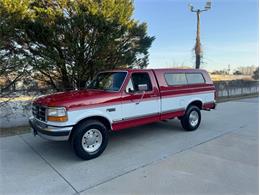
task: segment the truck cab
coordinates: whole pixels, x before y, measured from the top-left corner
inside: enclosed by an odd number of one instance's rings
[[[28,120],[33,130],[34,134],[48,139],[57,141],[69,140],[72,144],[75,153],[82,159],[90,159],[99,156],[104,150],[108,142],[108,135],[109,131],[118,131],[127,128],[168,119],[178,118],[181,122],[183,128],[189,131],[195,130],[199,127],[201,120],[201,110],[210,110],[215,108],[215,88],[208,74],[205,70],[184,69],[127,69],[123,70],[117,70],[100,72],[90,84],[83,90],[63,92],[40,97],[33,102],[33,116]]]

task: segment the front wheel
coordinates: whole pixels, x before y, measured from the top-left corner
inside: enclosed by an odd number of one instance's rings
[[[108,141],[108,132],[106,128],[101,122],[94,120],[88,120],[79,124],[74,131],[72,137],[72,145],[75,152],[77,156],[85,160],[87,160],[95,158],[99,156],[105,149],[107,145]]]
[[[199,127],[201,120],[201,114],[200,109],[196,106],[190,106],[186,111],[184,116],[182,117],[181,118],[181,123],[183,128],[189,131],[191,131],[195,130]]]

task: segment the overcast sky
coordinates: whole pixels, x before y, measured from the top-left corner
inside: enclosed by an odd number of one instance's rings
[[[204,63],[201,67],[208,70],[225,69],[230,64],[232,69],[242,66],[258,65],[258,0],[212,0],[212,10],[202,13],[201,18],[201,42],[203,47]],[[196,25],[196,15],[188,10],[188,3],[192,3],[196,7],[203,8],[206,1],[196,0],[135,0],[135,19],[148,23],[148,34],[157,37],[150,50],[150,63],[149,68],[172,67],[176,65],[193,66],[195,59],[192,49],[195,45]]]

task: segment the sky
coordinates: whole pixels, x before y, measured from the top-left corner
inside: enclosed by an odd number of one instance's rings
[[[258,0],[212,0],[212,9],[201,14],[201,41],[203,52],[203,63],[200,67],[210,71],[227,69],[229,64],[233,71],[242,66],[249,66],[253,65],[258,66],[258,14]],[[206,0],[141,0],[134,0],[135,8],[134,18],[140,21],[148,23],[148,32],[149,36],[155,36],[155,40],[149,50],[149,64],[148,68],[157,68],[183,66],[190,66],[194,67],[195,61],[195,57],[193,49],[195,44],[196,36],[196,14],[191,12],[188,8],[189,2],[196,8],[203,8],[205,4]]]

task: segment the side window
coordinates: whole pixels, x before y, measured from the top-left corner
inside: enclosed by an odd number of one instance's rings
[[[186,75],[188,83],[189,84],[198,84],[205,83],[205,81],[202,74],[200,73],[187,73]]]
[[[145,85],[143,84],[147,85],[147,91],[152,91],[152,86],[150,78],[148,73],[133,73],[126,88],[126,92],[129,93],[133,92],[137,92],[139,91],[138,89],[138,85]]]
[[[185,85],[187,84],[187,80],[185,74],[186,73],[166,73],[165,75],[165,79],[167,83],[169,86],[178,85]]]

